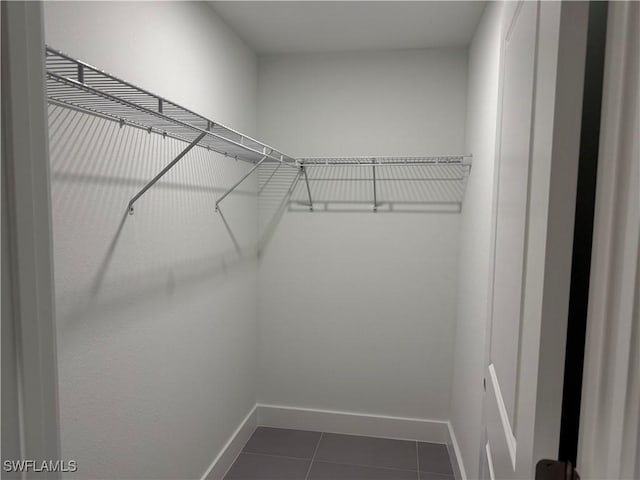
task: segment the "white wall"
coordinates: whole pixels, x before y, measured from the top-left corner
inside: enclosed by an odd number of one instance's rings
[[[243,249],[239,254],[213,205],[217,195],[249,168],[196,147],[167,177],[138,200],[134,217],[125,214],[128,199],[183,148],[186,144],[57,107],[50,107],[50,134],[62,445],[62,458],[78,460],[78,478],[199,478],[255,402],[257,267],[254,246],[256,238],[256,180],[244,184],[240,193],[226,199],[225,216]],[[205,3],[168,2],[138,3],[51,3],[45,4],[46,43],[197,112],[250,134],[255,130],[256,62],[254,54],[228,29]]]
[[[500,49],[501,7],[500,3],[488,3],[469,50],[468,104],[466,126],[466,148],[474,154],[472,171],[467,186],[460,222],[460,245],[458,301],[452,393],[451,421],[468,478],[478,478],[481,443],[482,406],[486,332],[488,308],[491,228],[498,91]]]
[[[459,215],[454,213],[310,213],[286,211],[262,252],[259,268],[259,403],[444,420],[449,419],[456,301]],[[269,56],[259,60],[258,91],[258,136],[266,141],[286,149],[292,155],[415,155],[464,152],[467,49],[438,49],[388,52]]]

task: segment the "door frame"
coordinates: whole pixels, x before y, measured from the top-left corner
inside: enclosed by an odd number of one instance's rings
[[[578,470],[584,479],[611,478],[637,478],[640,473],[640,459],[637,454],[640,442],[640,140],[637,134],[640,124],[640,7],[637,2],[609,2],[598,170],[597,177],[592,262],[587,319],[587,329],[578,450]]]
[[[7,272],[10,282],[2,286],[2,301],[11,304],[9,319],[3,315],[2,322],[9,322],[14,334],[15,377],[2,376],[2,388],[16,389],[17,405],[2,405],[17,411],[9,412],[18,418],[19,451],[21,459],[44,461],[60,459],[60,445],[54,291],[47,107],[44,62],[44,33],[42,4],[38,2],[1,2],[2,63],[2,185],[3,235],[3,253],[8,253],[8,258],[2,258],[3,272]],[[31,470],[21,478],[43,477]],[[59,473],[49,472],[46,478],[59,478]]]
[[[583,370],[591,262],[597,171],[602,99],[608,4],[604,2],[590,2],[587,39],[581,132],[576,207],[574,226],[570,296],[564,374],[563,396],[559,450],[557,459],[575,466],[577,453]]]
[[[580,134],[588,10],[588,2],[537,2],[538,13],[532,131],[530,154],[529,188],[527,206],[520,338],[519,365],[515,412],[515,425],[512,461],[516,478],[532,478],[536,461],[541,458],[554,458],[558,453],[568,308]],[[493,293],[493,275],[496,243],[495,228],[497,220],[498,156],[496,156],[493,199],[489,304],[485,356],[485,367],[491,363],[490,348]],[[501,44],[499,112],[495,152],[499,152],[501,126],[504,65],[504,42],[507,26],[518,5],[505,3]],[[487,434],[485,430],[480,450],[483,461],[488,461]],[[485,383],[487,390],[491,387],[491,374],[487,372]]]

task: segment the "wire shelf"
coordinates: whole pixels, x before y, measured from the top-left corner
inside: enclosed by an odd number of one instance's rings
[[[265,144],[193,112],[170,101],[126,82],[52,48],[46,46],[46,61],[47,93],[49,102],[117,121],[122,125],[129,125],[191,143],[204,133],[197,145],[236,159],[256,163],[266,156],[266,161],[276,161],[296,165],[296,160]]]
[[[343,157],[313,157],[299,158],[299,164],[307,166],[400,166],[449,165],[458,165],[465,168],[468,173],[471,165],[471,155],[440,155],[438,156],[407,156],[403,157],[395,156],[365,156]]]
[[[343,201],[365,201],[369,187],[345,188],[346,182],[367,183],[370,187],[374,211],[384,204],[391,206],[395,203],[441,203],[461,205],[467,176],[471,168],[471,156],[455,155],[388,157],[317,157],[293,158],[261,142],[202,116],[177,104],[122,80],[50,47],[46,47],[47,96],[50,103],[104,118],[186,142],[188,146],[129,201],[129,212],[133,213],[134,203],[194,147],[203,147],[226,156],[252,163],[253,167],[216,201],[216,211],[221,202],[264,162],[275,162],[297,170],[297,185],[289,193],[293,202],[307,205],[312,211],[314,202],[327,204],[341,201],[336,196],[345,191],[350,194]],[[320,195],[314,200],[313,190]],[[355,191],[360,192],[351,199]]]
[[[304,169],[307,176],[301,178],[291,196],[292,209],[296,210],[311,208],[316,211],[348,211],[371,208],[376,211],[460,211],[464,197],[464,193],[471,166],[471,156],[459,155],[439,155],[441,156],[403,157],[327,157],[300,158],[299,163]]]

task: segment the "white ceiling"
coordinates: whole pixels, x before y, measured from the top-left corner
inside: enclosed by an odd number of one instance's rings
[[[474,1],[437,1],[433,2],[423,1],[211,1],[211,5],[223,19],[252,49],[261,54],[328,52],[362,50],[425,48],[469,45],[486,2]]]

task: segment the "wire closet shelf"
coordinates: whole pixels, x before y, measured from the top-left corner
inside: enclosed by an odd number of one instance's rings
[[[295,159],[261,142],[202,116],[159,96],[124,81],[50,47],[46,47],[46,61],[47,93],[49,102],[76,109],[117,121],[122,125],[129,125],[191,143],[200,135],[205,134],[198,144],[226,156],[245,161],[256,163],[264,156],[273,161],[295,164]]]
[[[129,212],[133,214],[133,204],[195,146],[206,148],[225,156],[254,164],[250,171],[216,201],[216,211],[220,202],[237,187],[264,162],[274,162],[298,170],[300,178],[305,180],[309,203],[313,204],[307,170],[325,170],[317,167],[371,167],[374,187],[376,180],[376,167],[418,167],[422,166],[460,168],[468,174],[470,167],[470,156],[393,157],[350,157],[294,158],[266,144],[209,119],[164,98],[127,82],[52,48],[47,46],[45,58],[46,65],[47,95],[49,103],[118,122],[121,126],[128,125],[188,143],[186,148],[136,194],[129,203]],[[427,182],[431,178],[421,178]]]
[[[471,155],[440,155],[438,156],[407,156],[403,157],[397,156],[366,156],[344,157],[310,157],[297,159],[300,164],[306,166],[437,166],[459,166],[468,171],[471,165]]]
[[[384,207],[386,211],[400,211],[405,208],[414,211],[426,211],[418,209],[419,205],[431,205],[427,211],[437,210],[437,206],[451,212],[450,207],[457,211],[461,209],[466,183],[471,167],[471,155],[440,155],[436,156],[415,156],[395,157],[391,156],[329,157],[298,158],[303,174],[306,188],[297,188],[292,195],[293,203],[314,210],[314,204],[320,206],[323,211],[334,211],[338,208],[345,212],[344,206],[352,205],[345,211],[351,211],[355,204],[371,204],[374,211],[379,211],[379,207]]]

